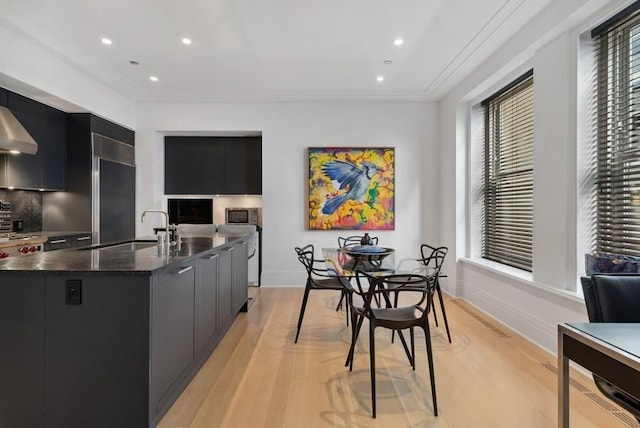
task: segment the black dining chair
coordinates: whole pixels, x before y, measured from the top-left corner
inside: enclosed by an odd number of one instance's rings
[[[436,279],[435,288],[438,298],[442,314],[449,343],[452,343],[445,306],[439,281],[440,277],[446,277],[446,274],[442,274],[442,269],[445,258],[448,252],[448,247],[443,246],[439,247],[433,247],[426,244],[421,244],[421,263],[429,269],[437,269],[439,273]],[[434,306],[433,315],[437,327],[438,325],[438,321],[436,311]]]
[[[589,322],[632,323],[640,323],[640,275],[621,274],[615,275],[607,274],[581,278],[581,281]],[[640,422],[640,398],[631,395],[597,375],[593,374],[594,382],[602,394],[629,412]]]
[[[338,237],[338,247],[340,248],[352,246],[361,245],[361,243],[363,236],[355,235],[344,237]],[[342,308],[345,295],[343,294],[340,299],[336,308],[336,311]],[[378,245],[378,237],[374,237],[370,236],[371,241],[373,245]]]
[[[442,267],[448,251],[448,247],[432,247],[424,243],[421,247],[421,258],[417,259],[411,259],[409,260],[417,261],[425,267],[425,275],[430,275],[435,272],[437,272],[437,276],[435,277],[434,292],[438,294],[439,301],[444,320],[449,343],[451,343],[451,338],[442,295],[442,291],[440,289],[439,278],[446,275],[442,275]],[[438,326],[438,321],[434,305],[433,314],[436,326]],[[397,306],[398,299],[398,295],[395,293],[394,302],[394,306]],[[395,332],[392,332],[392,343],[394,340]],[[394,292],[391,288],[390,292]]]
[[[341,302],[350,291],[351,287],[349,281],[339,276],[333,275],[325,268],[324,260],[319,260],[314,258],[314,246],[310,244],[303,247],[295,247],[298,259],[303,265],[307,273],[307,277],[304,294],[301,306],[295,339],[295,343],[297,343],[308,299],[310,290],[332,290],[341,292]],[[346,305],[346,311],[347,325],[350,317],[349,305]]]
[[[356,342],[363,322],[365,318],[369,320],[369,333],[372,404],[372,417],[376,417],[375,351],[375,329],[379,327],[390,329],[398,332],[411,366],[415,371],[415,355],[414,328],[419,327],[423,329],[425,337],[434,413],[437,417],[437,406],[432,347],[428,317],[432,305],[438,271],[434,272],[432,276],[425,276],[414,274],[405,274],[381,276],[373,276],[358,270],[356,277],[356,286],[348,299],[351,305],[352,327],[352,339],[347,361],[351,372],[352,369]],[[393,289],[395,293],[409,295],[402,301],[409,301],[413,303],[393,307],[389,299],[389,289]],[[386,302],[386,307],[380,308],[372,304],[375,300],[376,295]],[[402,331],[409,328],[410,338],[410,351],[407,347]],[[363,302],[362,306],[356,306],[353,299],[354,295],[359,295]]]

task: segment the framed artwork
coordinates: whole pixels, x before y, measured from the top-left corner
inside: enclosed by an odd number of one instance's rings
[[[395,152],[394,148],[364,147],[310,147],[308,151],[309,159],[308,181],[309,187],[308,199],[309,205],[308,213],[310,230],[393,230],[395,226],[395,213],[394,198],[395,190],[394,177],[395,173],[394,164]]]

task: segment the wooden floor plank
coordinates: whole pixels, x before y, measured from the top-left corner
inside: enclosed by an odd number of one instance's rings
[[[376,330],[377,419],[371,418],[371,401],[368,328],[366,321],[356,349],[352,373],[343,365],[350,342],[350,330],[345,323],[344,311],[334,311],[340,293],[323,291],[311,293],[298,344],[293,343],[303,290],[288,288],[250,288],[250,294],[256,298],[248,313],[239,315],[234,324],[200,371],[159,424],[160,428],[249,427],[429,427],[456,428],[481,427],[556,427],[556,379],[554,357],[466,303],[445,296],[453,343],[449,345],[444,327],[431,324],[439,415],[435,418],[433,411],[423,332],[416,331],[416,371],[412,370],[400,343],[391,343],[389,332],[383,329]],[[636,425],[626,423],[582,392],[571,387],[571,411],[572,427],[628,427]],[[572,378],[591,391],[596,392],[592,379],[573,371]]]

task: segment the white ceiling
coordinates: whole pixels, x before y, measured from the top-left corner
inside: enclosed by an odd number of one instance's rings
[[[0,22],[23,36],[36,42],[107,86],[135,101],[166,101],[207,102],[224,101],[413,99],[434,100],[442,98],[463,78],[548,4],[550,0],[146,0],[0,0]],[[186,36],[194,40],[191,46],[182,45],[181,39]],[[113,40],[111,47],[100,43],[103,36]],[[405,43],[397,48],[392,41],[400,36]],[[154,83],[148,79],[152,74],[160,79]],[[376,82],[377,75],[384,75],[384,82]],[[131,59],[140,63],[136,66],[130,64]]]

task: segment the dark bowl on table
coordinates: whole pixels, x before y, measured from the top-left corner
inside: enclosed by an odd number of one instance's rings
[[[394,252],[394,250],[390,248],[380,247],[376,247],[376,251],[361,250],[361,246],[353,246],[351,247],[343,247],[338,250],[343,253],[358,261],[382,261],[386,257]]]

